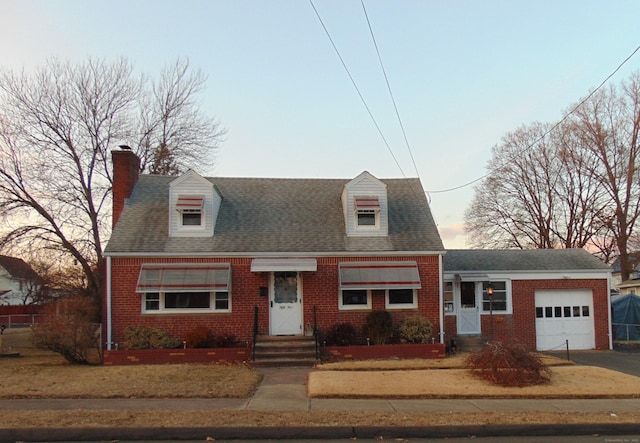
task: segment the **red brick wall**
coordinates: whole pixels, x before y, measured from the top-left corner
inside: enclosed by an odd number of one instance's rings
[[[103,365],[124,365],[147,364],[173,364],[196,363],[234,363],[249,362],[251,359],[251,348],[217,348],[215,349],[197,349],[145,350],[105,351]]]
[[[124,339],[124,329],[128,326],[147,326],[159,328],[180,339],[197,326],[204,326],[219,334],[234,334],[243,342],[252,342],[254,307],[259,307],[259,334],[269,334],[269,299],[260,295],[260,287],[269,285],[269,273],[254,273],[250,271],[251,258],[211,259],[162,259],[112,258],[112,341],[122,346]],[[231,301],[232,313],[158,314],[141,314],[141,294],[134,292],[141,266],[143,262],[164,263],[191,262],[231,262],[232,272]],[[420,314],[427,317],[432,323],[433,336],[438,340],[439,322],[439,273],[437,256],[414,256],[410,257],[324,257],[318,258],[318,272],[302,272],[303,302],[303,322],[313,324],[313,311],[315,305],[319,328],[327,332],[336,323],[351,322],[357,329],[362,327],[369,310],[338,311],[339,298],[338,263],[344,261],[415,260],[418,264],[422,288],[417,291],[418,309],[392,310],[394,323],[399,323],[405,316]],[[384,296],[373,296],[372,309],[385,309]]]
[[[130,197],[132,190],[138,179],[139,174],[140,160],[132,151],[124,150],[112,150],[113,178],[112,192],[113,196],[112,211],[112,227],[115,225],[124,207],[124,200]]]
[[[412,359],[416,358],[427,359],[431,359],[446,358],[446,346],[443,344],[395,344],[393,345],[357,346],[344,346],[346,347],[335,346],[322,348],[323,353],[323,357],[330,361],[358,360],[381,359],[389,359],[393,358],[404,359]]]
[[[512,315],[493,314],[494,339],[507,341],[514,339],[532,349],[536,349],[536,332],[535,293],[538,290],[593,289],[594,319],[596,349],[609,349],[608,304],[608,288],[606,279],[559,279],[555,280],[512,280]],[[445,336],[447,340],[457,335],[456,316],[445,316]],[[481,328],[483,336],[488,337],[491,329],[491,320],[489,315],[481,314]]]

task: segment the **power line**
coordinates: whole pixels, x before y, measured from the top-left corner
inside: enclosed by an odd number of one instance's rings
[[[400,170],[403,176],[406,177],[403,170],[398,161],[384,135],[355,81],[336,45],[313,2],[313,0],[309,0],[310,3],[316,15],[335,51],[352,84],[357,92],[360,99],[368,113],[389,152]]]
[[[549,134],[557,128],[600,89],[640,50],[640,45],[634,49],[631,54],[624,59],[616,68],[613,72],[608,75],[599,85],[582,100],[567,113],[563,118],[553,125],[544,133],[536,139],[528,146],[521,151],[520,154],[524,154],[532,149]],[[446,189],[440,190],[427,190],[426,193],[445,193],[461,189],[483,180],[502,169],[505,165],[503,164],[490,169],[487,173],[480,177],[461,185]]]
[[[402,132],[407,149],[408,150],[417,176],[420,176],[408,139],[392,90],[390,84],[381,56],[368,14],[363,0],[360,0],[370,33],[377,55],[380,66],[384,76],[388,91],[392,101],[397,119]]]

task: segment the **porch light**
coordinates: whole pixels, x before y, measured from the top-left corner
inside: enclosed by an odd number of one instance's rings
[[[491,282],[489,282],[486,289],[487,294],[489,298],[490,318],[490,340],[493,341],[494,339],[494,325],[493,321],[492,304],[493,295],[494,289]]]

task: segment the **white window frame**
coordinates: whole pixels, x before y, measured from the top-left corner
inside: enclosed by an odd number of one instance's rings
[[[418,308],[417,290],[412,288],[392,288],[388,289],[385,289],[385,308],[389,310],[414,309]],[[410,303],[393,303],[395,304],[390,303],[390,291],[394,290],[408,290],[412,291],[413,298],[413,302],[409,304]]]
[[[146,292],[141,294],[141,306],[143,314],[179,314],[210,313],[228,313],[232,312],[232,299],[230,291],[213,291],[208,292],[209,296],[210,308],[165,308],[165,300],[166,292]],[[216,295],[227,293],[227,297],[228,309],[216,309]],[[158,298],[158,309],[147,309],[147,301],[154,301],[157,296]],[[154,297],[150,300],[146,297]],[[190,291],[181,291],[186,293]]]
[[[497,291],[505,293],[506,310],[496,310],[495,305],[492,310],[493,314],[512,314],[512,301],[511,280],[501,279],[500,280],[484,281],[476,282],[476,285],[480,287],[481,294],[480,299],[480,305],[481,315],[490,314],[491,310],[484,307],[486,291],[485,287],[488,283],[492,283],[494,286],[494,294],[496,294],[495,283],[504,283],[506,289]]]
[[[178,227],[181,232],[199,232],[205,230],[206,223],[205,210],[204,212],[205,196],[203,195],[181,195],[176,202],[176,210],[179,214],[178,223]],[[190,208],[182,209],[177,207],[177,203],[180,197],[190,197],[203,199],[202,200],[203,207],[196,209],[188,209]],[[197,224],[184,224],[184,214],[200,214],[200,223],[196,225]]]
[[[371,290],[363,289],[341,289],[338,294],[339,302],[339,310],[372,310],[372,295]],[[365,291],[367,298],[367,305],[360,304],[356,305],[343,304],[343,291]]]
[[[455,287],[455,281],[444,281],[443,288],[443,307],[445,315],[456,315]],[[447,288],[448,285],[451,285],[451,292],[450,290],[451,297],[451,301],[447,301],[444,295],[448,293]]]

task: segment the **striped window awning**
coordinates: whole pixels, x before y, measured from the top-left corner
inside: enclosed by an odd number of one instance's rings
[[[379,198],[376,196],[371,197],[355,197],[355,211],[366,211],[379,210],[380,208]]]
[[[301,272],[317,272],[317,260],[313,258],[257,258],[252,260],[251,267],[251,272],[278,272],[282,271]]]
[[[201,211],[203,207],[203,197],[199,196],[179,196],[176,204],[176,208],[180,211]]]
[[[339,264],[339,269],[340,289],[417,289],[421,288],[421,284],[417,264],[415,261],[406,261],[402,262],[345,262]]]
[[[196,292],[229,291],[231,274],[231,265],[227,263],[210,263],[208,264],[143,264],[139,276],[136,291],[141,293],[150,292]]]

